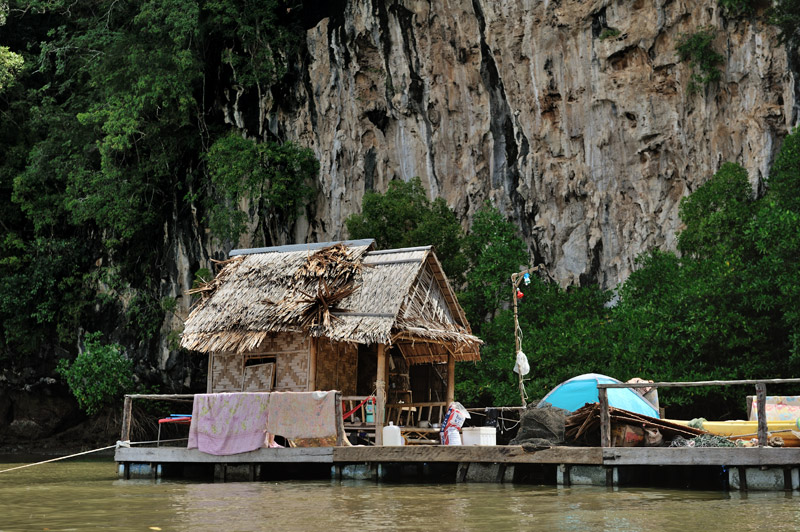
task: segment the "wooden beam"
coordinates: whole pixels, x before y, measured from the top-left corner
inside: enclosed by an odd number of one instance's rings
[[[134,399],[164,400],[188,401],[192,402],[196,394],[129,394],[125,396]]]
[[[534,452],[526,452],[519,446],[458,446],[425,445],[421,446],[353,447],[342,447],[334,449],[334,463],[391,462],[399,463],[424,462],[483,463],[520,463],[581,464],[598,465],[602,464],[602,452],[600,448],[577,447],[556,447]]]
[[[314,391],[316,387],[317,353],[318,349],[318,338],[314,338],[312,337],[310,341],[309,350],[309,369],[307,391]]]
[[[308,463],[332,463],[334,447],[282,448],[264,448],[253,451],[233,455],[219,456],[204,453],[196,449],[189,449],[177,447],[119,447],[115,453],[115,461],[120,462],[147,463]]]
[[[515,348],[514,355],[516,361],[517,352],[521,351],[521,345],[520,332],[518,318],[518,301],[517,294],[519,283],[521,279],[521,273],[511,274],[512,288],[512,296],[513,308],[514,326]],[[521,372],[518,375],[518,383],[521,400],[521,405],[526,408],[527,405],[523,376]]]
[[[714,465],[735,467],[740,466],[782,466],[800,463],[800,448],[784,447],[786,448],[758,447],[747,448],[739,447],[699,448],[677,447],[673,448],[665,447],[615,447],[603,449],[603,465],[633,466],[638,465],[681,466],[695,466]]]
[[[378,344],[377,355],[376,390],[375,434],[375,441],[378,446],[383,445],[382,436],[384,422],[386,398],[386,378],[387,374],[386,370],[387,354],[384,344]]]
[[[414,259],[401,259],[385,261],[371,261],[367,263],[370,267],[374,266],[389,265],[399,264],[414,263],[419,263],[423,262],[423,259],[416,258]]]
[[[678,382],[631,383],[597,383],[598,389],[632,388],[661,387],[691,387],[714,386],[742,385],[771,384],[796,384],[800,383],[800,378],[790,378],[786,379],[764,379],[734,380],[726,381],[722,380],[708,381]]]
[[[175,447],[121,447],[116,450],[115,461],[123,463],[365,463],[393,462],[397,463],[452,462],[574,464],[615,466],[638,465],[654,465],[699,466],[704,465],[735,466],[781,466],[800,463],[800,448],[677,448],[641,447],[625,448],[619,447],[603,449],[596,447],[554,447],[534,452],[525,452],[521,446],[414,446],[380,447],[360,446],[356,447],[268,448],[234,455],[218,456],[203,453],[198,450]]]
[[[448,373],[447,379],[446,402],[448,406],[454,401],[455,387],[455,357],[451,354],[448,355],[447,369]]]

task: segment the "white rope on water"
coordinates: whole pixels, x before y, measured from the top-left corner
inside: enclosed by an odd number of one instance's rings
[[[47,460],[15,467],[4,470],[0,470],[0,474],[33,466],[54,462],[71,458],[92,453],[119,447],[128,447],[131,445],[137,445],[155,443],[163,443],[186,440],[189,438],[179,438],[179,439],[144,441],[139,442],[119,441],[112,445],[104,447]]]

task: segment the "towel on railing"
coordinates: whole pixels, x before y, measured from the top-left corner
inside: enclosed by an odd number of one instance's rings
[[[337,435],[335,407],[336,391],[317,391],[315,392],[272,392],[270,396],[267,429],[269,433],[291,439],[300,438],[322,438]]]
[[[196,448],[203,452],[214,455],[229,455],[256,450],[264,446],[270,395],[269,393],[249,392],[201,394],[195,395],[189,435],[188,449]]]

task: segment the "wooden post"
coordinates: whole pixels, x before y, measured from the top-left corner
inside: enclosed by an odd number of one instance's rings
[[[124,399],[122,422],[120,441],[130,441],[130,429],[131,425],[132,405],[132,398],[130,395],[126,395]]]
[[[448,406],[454,401],[455,387],[455,358],[452,354],[448,354],[448,365],[447,367],[448,375],[446,397],[446,402]]]
[[[520,274],[511,274],[512,288],[512,299],[513,305],[514,327],[515,348],[514,355],[514,361],[516,357],[521,348],[521,344],[518,331],[519,330],[518,317],[517,293],[520,276]],[[522,406],[526,407],[527,405],[523,380],[523,375],[518,372],[519,382],[519,388]]]
[[[336,446],[340,446],[344,445],[345,433],[343,423],[342,394],[338,390],[335,394],[336,437]]]
[[[209,352],[208,359],[208,366],[207,385],[207,389],[206,393],[213,393],[213,362],[214,354]]]
[[[382,436],[382,431],[384,424],[386,397],[386,353],[384,344],[378,344],[377,363],[376,388],[375,430],[375,441],[378,446],[383,445]]]
[[[766,386],[763,382],[756,385],[757,412],[758,418],[758,427],[757,431],[758,439],[758,445],[761,447],[767,446],[768,442],[766,406]]]
[[[314,391],[316,388],[316,378],[317,356],[317,344],[318,338],[310,338],[309,357],[308,391]]]
[[[603,388],[598,388],[600,413],[601,433],[601,447],[612,447],[611,436],[611,431],[607,389]]]

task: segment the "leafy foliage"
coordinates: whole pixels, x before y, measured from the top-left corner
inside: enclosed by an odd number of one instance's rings
[[[291,143],[255,143],[234,132],[216,141],[211,147],[208,154],[209,173],[217,198],[209,197],[208,222],[212,232],[222,238],[235,242],[246,229],[248,214],[239,209],[240,204],[247,203],[263,222],[263,230],[274,240],[282,228],[289,227],[296,219],[302,207],[310,200],[313,190],[309,184],[318,174],[319,164],[310,150],[297,147]]]
[[[615,28],[606,28],[600,33],[599,38],[601,41],[610,38],[616,37],[620,35],[620,30]]]
[[[58,373],[65,378],[70,389],[77,400],[79,405],[89,415],[97,413],[105,406],[111,404],[133,386],[133,362],[124,356],[122,347],[117,344],[101,344],[102,333],[96,332],[86,334],[84,349],[71,364],[64,360],[59,361],[57,368]]]
[[[81,326],[119,327],[119,337],[145,351],[153,344],[171,304],[161,279],[173,252],[159,242],[185,220],[211,218],[229,226],[243,216],[237,209],[245,196],[262,209],[253,213],[285,231],[294,220],[316,170],[316,161],[301,147],[279,143],[263,128],[261,144],[246,141],[259,154],[252,168],[242,169],[236,188],[225,187],[231,177],[209,171],[215,159],[207,156],[211,146],[222,147],[230,129],[213,103],[232,85],[244,98],[256,94],[259,102],[282,79],[302,43],[300,2],[273,0],[252,3],[235,0],[104,0],[83,4],[65,0],[12,0],[10,10],[0,9],[7,23],[0,34],[0,249],[0,317],[3,321],[0,357],[21,364],[52,367],[52,353],[75,346]],[[247,189],[245,177],[259,180],[264,189]],[[219,199],[230,209],[225,214],[214,209]],[[6,83],[13,71],[15,83]]]
[[[0,46],[0,92],[13,81],[17,74],[22,69],[24,62],[22,56],[13,52],[7,46]]]
[[[749,223],[753,204],[753,194],[744,168],[734,163],[725,163],[713,177],[690,196],[682,200],[679,210],[679,214],[686,227],[680,235],[678,248],[683,254],[708,258],[717,257],[721,254],[741,254],[745,252],[743,239],[745,226]]]
[[[788,44],[792,47],[796,48],[800,42],[800,0],[776,0],[766,14],[768,22],[778,27],[779,31],[778,41],[783,44]]]
[[[464,251],[466,256],[470,258],[469,269],[466,275],[467,284],[464,291],[458,295],[469,320],[477,332],[481,331],[482,324],[486,321],[490,321],[503,306],[508,307],[512,293],[510,275],[528,267],[529,259],[526,247],[516,233],[515,227],[503,218],[499,211],[487,203],[476,214],[469,233],[464,240]]]
[[[749,15],[755,12],[755,5],[757,0],[718,0],[718,5],[722,7],[726,13],[732,16],[742,16]]]
[[[716,37],[716,30],[710,26],[697,28],[695,33],[682,35],[676,47],[677,54],[680,61],[688,61],[690,66],[693,70],[688,87],[690,93],[697,92],[710,83],[719,80],[722,73],[716,66],[724,62],[724,57],[712,49],[713,42]]]

